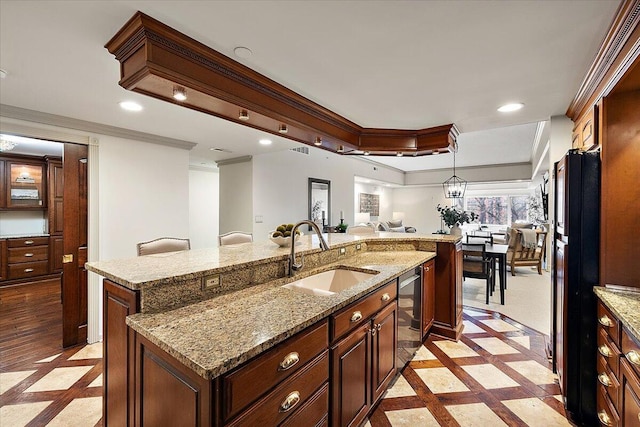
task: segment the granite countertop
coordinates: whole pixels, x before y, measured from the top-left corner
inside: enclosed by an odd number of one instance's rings
[[[153,314],[137,314],[127,317],[127,324],[136,331],[204,378],[212,379],[230,370],[298,332],[335,312],[414,267],[434,257],[436,253],[419,251],[399,251],[389,252],[378,251],[362,253],[338,262],[307,271],[302,270],[293,278],[284,278],[247,288],[170,311]],[[337,267],[344,266],[359,270],[373,270],[379,273],[353,287],[330,296],[316,296],[280,287],[282,285],[306,276]],[[250,256],[263,255],[265,250],[261,244],[254,244],[255,250],[247,249]],[[287,249],[279,249],[284,253],[288,253]],[[203,252],[198,257],[207,255]]]
[[[603,302],[618,318],[629,333],[634,337],[636,341],[640,343],[640,292],[634,291],[625,291],[618,288],[600,287],[594,287],[594,292]]]
[[[181,282],[187,280],[200,278],[218,272],[264,263],[288,259],[290,248],[277,246],[271,241],[256,242],[212,248],[157,254],[131,258],[92,262],[86,263],[87,269],[129,289],[138,290],[145,286]],[[435,242],[458,242],[462,236],[409,233],[377,232],[372,235],[361,236],[333,233],[323,235],[331,249],[352,244],[359,241],[395,242],[402,241],[403,243],[420,241]],[[319,243],[316,234],[308,234],[301,237],[296,245],[296,254],[319,252]]]
[[[27,238],[44,237],[48,237],[51,235],[47,233],[16,233],[14,234],[0,234],[0,239],[22,238]]]

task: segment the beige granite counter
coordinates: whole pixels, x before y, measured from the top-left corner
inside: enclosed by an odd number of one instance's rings
[[[25,238],[48,237],[51,235],[48,233],[14,233],[12,234],[0,234],[0,239]]]
[[[129,326],[204,378],[214,378],[246,361],[298,332],[335,312],[414,267],[434,257],[435,252],[415,251],[382,251],[362,252],[337,262],[313,269],[300,271],[294,278],[281,278],[215,297],[166,312],[137,314],[126,318]],[[330,296],[316,296],[280,287],[291,281],[335,267],[340,265],[356,269],[372,270],[379,273],[349,289]],[[209,268],[213,265],[226,265],[234,258],[233,251],[237,251],[236,259],[248,262],[268,256],[286,258],[289,250],[255,243],[225,250],[194,251],[198,254],[180,253],[168,257],[172,262],[178,259],[194,263],[201,263],[203,268]],[[330,245],[354,242],[355,236],[329,235]],[[298,249],[311,250],[311,242],[303,242]],[[158,258],[158,266],[162,265],[163,258]],[[101,270],[97,265],[93,271]]]
[[[640,343],[640,292],[625,291],[618,288],[598,287],[594,287],[594,292],[602,301],[618,318],[627,331],[634,337],[636,341]]]
[[[257,242],[212,248],[150,255],[133,258],[91,262],[86,264],[87,269],[132,290],[136,290],[160,284],[180,283],[189,280],[200,279],[211,274],[251,267],[256,265],[288,260],[290,247],[280,247],[270,241]],[[377,232],[373,235],[361,236],[333,233],[324,235],[331,249],[348,246],[358,242],[367,243],[367,242],[415,245],[423,243],[456,242],[460,240],[461,236],[409,233]],[[303,235],[296,244],[296,254],[310,254],[320,252],[317,235]]]

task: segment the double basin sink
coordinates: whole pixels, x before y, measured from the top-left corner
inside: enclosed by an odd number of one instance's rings
[[[298,291],[309,294],[321,296],[330,296],[350,288],[374,276],[380,272],[372,270],[366,272],[358,270],[353,270],[343,267],[339,267],[334,269],[326,271],[300,279],[282,286],[285,288]]]

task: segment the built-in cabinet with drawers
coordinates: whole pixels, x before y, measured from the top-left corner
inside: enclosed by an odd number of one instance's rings
[[[640,427],[640,344],[634,340],[615,315],[600,301],[598,307],[598,326],[597,337],[598,341],[597,368],[598,389],[597,398],[597,415],[602,426]]]
[[[575,122],[572,134],[572,149],[577,149],[586,151],[598,148],[599,143],[598,132],[598,105],[594,105],[577,121]]]
[[[63,185],[62,162],[61,157],[38,157],[14,155],[0,156],[0,211],[25,212],[42,211],[44,220],[48,225],[49,234],[35,233],[31,235],[24,233],[24,237],[0,239],[0,281],[4,284],[15,284],[40,278],[51,277],[62,272],[62,232],[63,214],[62,209]],[[11,230],[3,230],[9,234]]]

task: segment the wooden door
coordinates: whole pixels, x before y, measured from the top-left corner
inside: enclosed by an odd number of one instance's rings
[[[332,365],[332,394],[332,425],[344,427],[359,425],[366,415],[370,407],[369,403],[370,377],[371,368],[370,361],[370,353],[371,321],[359,327],[333,347],[331,351]]]
[[[427,335],[433,323],[435,314],[435,262],[432,260],[423,265],[422,302],[422,334],[423,338]]]
[[[87,209],[87,162],[88,146],[66,143],[64,147],[63,164],[64,179],[63,230],[63,246],[65,259],[63,265],[62,286],[63,308],[63,348],[87,342],[87,274],[84,265],[87,260],[87,226],[88,222]]]
[[[375,404],[385,391],[390,381],[394,378],[396,371],[397,337],[397,304],[394,302],[378,313],[372,320],[372,392],[371,405]]]

